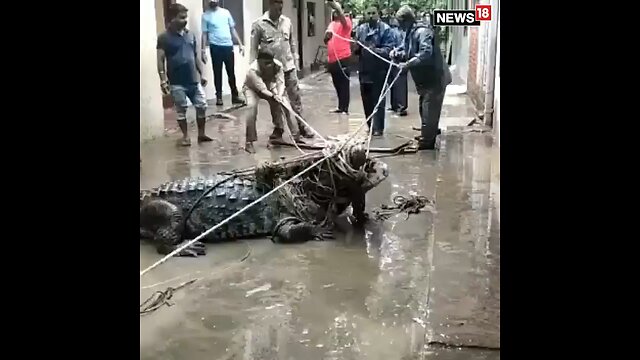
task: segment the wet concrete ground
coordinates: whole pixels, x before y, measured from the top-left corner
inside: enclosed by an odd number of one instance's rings
[[[395,195],[419,194],[435,200],[435,211],[412,215],[407,221],[402,214],[380,223],[370,222],[363,233],[349,230],[335,241],[317,242],[291,246],[276,245],[265,239],[210,245],[206,258],[172,258],[141,278],[141,302],[155,292],[197,277],[197,282],[175,293],[175,306],[162,308],[140,319],[140,359],[432,359],[499,359],[500,351],[472,348],[477,347],[500,348],[500,305],[499,156],[488,133],[461,131],[455,127],[468,123],[472,114],[465,95],[455,95],[457,87],[452,85],[445,101],[442,125],[445,130],[441,151],[387,158],[391,174],[388,180],[368,194],[368,212],[384,203],[390,204]],[[257,154],[251,155],[241,150],[244,140],[244,120],[211,120],[207,131],[217,139],[212,143],[179,149],[174,146],[175,135],[141,145],[142,164],[140,188],[149,188],[168,180],[192,176],[207,176],[219,171],[250,166],[259,162],[298,154],[296,149],[266,149],[266,141],[272,127],[267,104],[262,101],[259,111]],[[335,105],[335,94],[327,75],[303,81],[304,116],[321,134],[334,135],[350,132],[364,119],[356,77],[352,78],[351,116],[328,114]],[[410,83],[409,116],[401,118],[387,114],[387,128],[383,139],[374,139],[371,146],[394,146],[417,134],[410,127],[418,125],[417,97]],[[141,270],[161,258],[150,245],[141,244]]]

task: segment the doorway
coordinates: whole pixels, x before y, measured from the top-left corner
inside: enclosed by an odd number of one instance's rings
[[[299,67],[301,73],[304,68],[303,43],[305,38],[303,29],[304,19],[304,0],[292,0],[296,2],[297,18],[297,33],[298,47],[299,63],[298,67]]]

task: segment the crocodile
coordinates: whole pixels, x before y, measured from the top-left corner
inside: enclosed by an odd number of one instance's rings
[[[207,253],[205,243],[211,243],[272,236],[272,242],[281,243],[303,242],[312,240],[330,229],[336,216],[343,214],[351,204],[355,224],[360,225],[368,219],[365,210],[365,194],[388,177],[387,165],[379,160],[354,156],[348,160],[353,169],[364,169],[357,180],[344,176],[334,176],[337,170],[333,170],[331,176],[321,176],[329,174],[319,166],[284,187],[287,191],[278,191],[261,201],[175,255],[196,257]],[[140,238],[151,240],[159,254],[165,255],[171,253],[185,242],[200,235],[273,189],[277,185],[300,172],[302,165],[279,172],[269,182],[266,175],[269,171],[255,172],[248,175],[238,175],[234,172],[217,174],[208,178],[189,178],[168,182],[152,190],[140,190]],[[310,183],[309,179],[317,180]]]

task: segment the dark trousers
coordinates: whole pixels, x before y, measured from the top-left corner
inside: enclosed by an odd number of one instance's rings
[[[330,74],[332,78],[333,84],[336,90],[338,98],[338,110],[345,112],[348,112],[349,108],[350,96],[350,75],[351,71],[347,65],[343,62],[344,60],[340,62],[336,62],[328,64],[328,69]]]
[[[385,123],[385,108],[384,110],[385,103],[384,98],[376,109],[376,105],[383,90],[384,86],[384,78],[382,78],[377,81],[373,82],[360,83],[360,89],[366,119],[376,110],[376,112],[372,119],[373,119],[373,130],[384,131]],[[370,118],[367,123],[370,127],[372,126]]]
[[[396,81],[393,85],[390,91],[390,105],[392,110],[397,111],[402,111],[407,109],[408,105],[408,83],[407,76],[408,72],[404,71],[399,76]],[[400,70],[396,66],[392,70],[389,81],[392,81]]]
[[[435,145],[436,138],[438,131],[440,118],[446,87],[438,87],[434,89],[420,89],[419,94],[420,109],[419,109],[421,120],[421,134],[423,143],[431,147]]]
[[[214,76],[214,83],[216,91],[216,98],[222,98],[222,67],[224,63],[232,96],[237,98],[238,94],[234,70],[234,59],[233,46],[224,46],[210,45],[210,51],[212,60]]]

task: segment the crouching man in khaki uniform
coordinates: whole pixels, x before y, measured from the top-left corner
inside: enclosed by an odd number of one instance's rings
[[[280,103],[288,101],[285,95],[285,84],[283,67],[282,63],[275,59],[273,52],[267,49],[260,49],[256,60],[252,62],[246,76],[243,91],[247,103],[246,134],[246,139],[245,150],[251,153],[256,153],[252,143],[257,140],[257,131],[256,126],[259,100],[263,99],[269,102],[274,130],[269,139],[272,140],[282,140],[282,135],[284,132],[284,122],[283,124],[284,111],[288,111]],[[296,142],[301,142],[299,129],[295,120],[291,121],[291,117],[286,117],[291,134]]]

